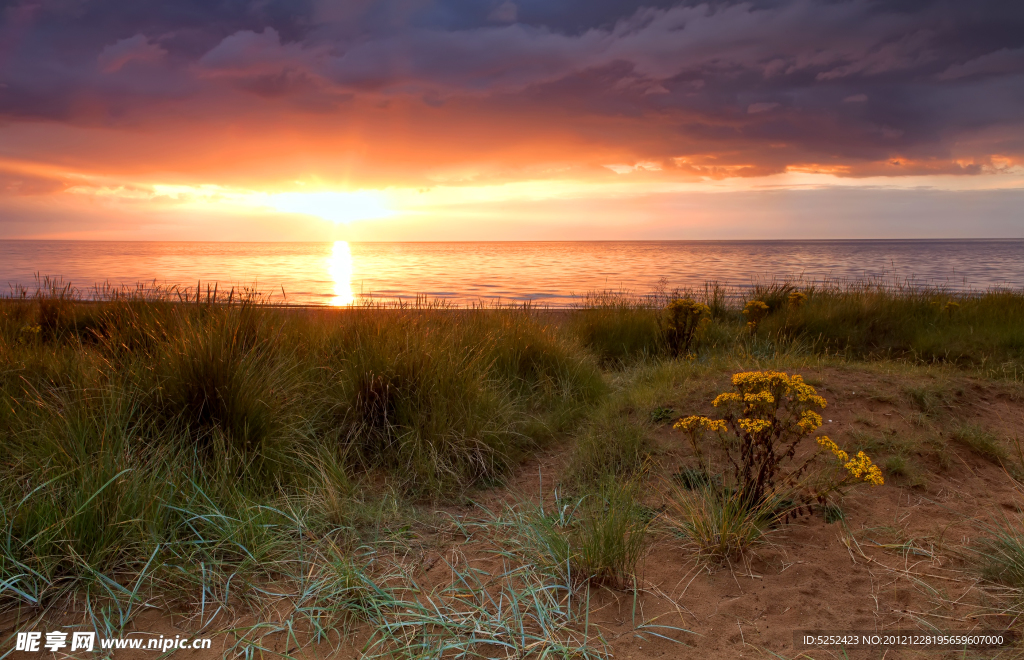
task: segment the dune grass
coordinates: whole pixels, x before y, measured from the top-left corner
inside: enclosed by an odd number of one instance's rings
[[[806,296],[800,305],[784,304],[780,295],[765,298],[778,300],[759,330],[769,335],[812,342],[818,350],[838,351],[856,359],[901,358],[928,363],[946,363],[975,368],[1019,378],[1024,352],[1024,336],[1018,331],[1024,312],[1024,296],[1020,291],[1000,290],[974,294],[875,282],[815,284],[801,290]]]
[[[991,583],[1001,585],[1010,589],[1012,598],[1018,605],[1024,601],[1024,527],[1020,512],[1010,514],[1002,513],[979,520],[976,524],[979,534],[971,549],[973,562],[981,577]]]
[[[953,440],[965,446],[980,455],[999,465],[1009,457],[1009,453],[994,434],[977,424],[973,423],[959,423],[953,429],[951,433]]]
[[[576,435],[576,441],[566,477],[572,483],[579,485],[594,485],[607,476],[625,478],[640,476],[651,463],[653,447],[650,439],[651,425],[644,420],[633,419],[611,408],[606,407],[592,416]]]
[[[839,355],[856,360],[897,359],[913,362],[950,364],[1000,378],[1021,379],[1024,375],[1024,337],[1019,329],[1024,318],[1024,291],[1004,289],[981,292],[952,291],[895,281],[832,281],[814,282],[764,281],[745,288],[729,288],[710,284],[701,289],[637,296],[607,292],[587,296],[563,324],[607,366],[638,359],[668,356],[670,349],[665,333],[665,305],[674,298],[690,298],[709,306],[710,318],[696,333],[693,350],[697,353],[741,350],[752,355],[779,350],[792,351],[798,347],[815,354]],[[752,333],[741,310],[751,301],[764,302],[768,309]],[[942,402],[928,401],[921,404],[931,406]]]
[[[975,296],[885,288],[873,285],[800,287],[780,283],[731,293],[718,286],[687,294],[710,308],[687,357],[669,360],[661,298],[594,297],[587,308],[551,312],[527,308],[457,310],[434,306],[307,310],[272,306],[253,294],[149,290],[107,291],[102,301],[84,301],[71,287],[52,285],[37,294],[0,300],[0,533],[0,611],[35,617],[83,603],[96,630],[120,631],[149,603],[198,616],[200,624],[244,606],[267,625],[238,632],[238,649],[261,649],[264,638],[301,624],[312,644],[342,630],[352,618],[376,625],[372,652],[384,654],[404,643],[461,648],[506,643],[509,631],[531,622],[530,643],[555,655],[598,656],[601,644],[582,630],[563,596],[591,583],[629,589],[640,569],[649,525],[636,486],[655,456],[650,441],[665,384],[701,376],[714,360],[770,360],[827,354],[852,359],[896,358],[915,363],[943,363],[991,377],[1019,379],[1024,372],[1024,293],[996,292]],[[572,492],[551,509],[491,525],[515,550],[499,580],[504,586],[469,604],[458,598],[482,577],[458,566],[463,584],[418,600],[407,590],[413,578],[384,560],[386,546],[407,535],[418,504],[457,503],[502,480],[539,448],[572,441],[566,481]],[[738,514],[725,497],[699,489],[674,497],[673,524],[708,556],[727,557],[762,540],[768,517]],[[998,441],[964,426],[953,438],[996,461],[1003,456]],[[951,399],[944,390],[922,389],[905,393],[925,415],[938,415]],[[755,295],[770,309],[752,334],[739,309]],[[296,605],[286,621],[266,605],[280,596]],[[490,630],[487,643],[472,637],[469,630]],[[466,625],[452,627],[456,611]]]
[[[713,563],[736,559],[766,542],[771,532],[771,527],[784,513],[785,495],[774,494],[752,505],[747,502],[740,491],[723,488],[712,480],[692,480],[681,487],[673,485],[668,490],[665,524],[682,538],[702,561]]]
[[[369,504],[356,504],[358,484],[374,484],[372,491],[398,493],[402,500],[454,500],[470,488],[500,477],[524,454],[567,429],[606,387],[590,353],[530,313],[508,311],[452,313],[441,310],[356,310],[349,314],[311,313],[271,307],[253,298],[185,301],[120,297],[101,304],[77,302],[64,288],[33,299],[0,302],[0,460],[6,476],[0,483],[0,581],[0,608],[25,607],[45,609],[79,596],[115,600],[140,588],[194,581],[197,568],[231,575],[234,596],[262,580],[273,580],[272,557],[290,551],[301,531],[287,532],[286,519],[302,515],[303,525],[321,534],[357,521]],[[170,566],[181,567],[172,577],[164,576]]]
[[[530,563],[543,569],[574,590],[581,585],[595,584],[624,588],[634,585],[645,549],[645,540],[650,521],[640,505],[639,481],[633,480],[617,480],[609,476],[581,494],[567,495],[557,493],[552,506],[529,506],[508,510],[505,520],[510,527],[520,530],[517,545]]]

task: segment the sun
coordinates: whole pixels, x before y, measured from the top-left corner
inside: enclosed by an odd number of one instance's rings
[[[338,223],[348,223],[353,221],[384,218],[394,216],[394,212],[386,206],[380,193],[370,191],[338,192],[324,191],[326,192],[297,192],[270,194],[269,205],[278,211],[286,213],[294,213],[314,216]]]

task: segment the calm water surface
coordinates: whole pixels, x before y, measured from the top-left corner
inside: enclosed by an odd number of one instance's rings
[[[748,286],[757,278],[801,278],[805,280],[882,278],[957,289],[986,289],[992,287],[1024,288],[1024,240],[832,241],[680,241],[470,243],[218,243],[156,242],[16,241],[0,241],[0,284],[35,289],[38,275],[61,278],[87,295],[96,284],[127,285],[150,283],[188,287],[217,283],[220,289],[249,285],[288,303],[332,305],[348,304],[366,297],[381,299],[443,298],[459,304],[532,301],[556,307],[571,304],[588,291],[615,290],[642,294],[652,292],[662,280],[668,288],[699,286],[710,280],[734,286]]]

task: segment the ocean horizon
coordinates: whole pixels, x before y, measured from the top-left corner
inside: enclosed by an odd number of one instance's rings
[[[363,301],[441,300],[454,305],[534,303],[557,308],[579,303],[587,293],[612,291],[640,295],[666,290],[698,288],[711,281],[731,288],[747,288],[757,281],[784,279],[811,283],[829,281],[871,281],[963,291],[981,291],[996,288],[1024,288],[1024,239],[826,239],[818,240],[731,240],[450,242],[247,242],[0,240],[0,282],[11,296],[22,290],[33,292],[46,277],[70,286],[87,299],[100,287],[134,287],[139,285],[186,288],[255,289],[278,303],[345,306]]]

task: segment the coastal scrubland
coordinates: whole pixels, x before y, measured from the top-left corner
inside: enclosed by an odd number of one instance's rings
[[[879,283],[764,283],[737,290],[715,285],[645,296],[593,293],[576,308],[553,310],[525,306],[454,309],[441,303],[369,304],[343,309],[281,307],[253,295],[194,290],[107,291],[88,300],[70,287],[51,285],[0,300],[0,618],[5,653],[18,630],[90,630],[105,638],[142,633],[213,637],[213,650],[177,652],[189,656],[376,657],[842,657],[846,651],[796,648],[793,630],[925,631],[1016,630],[1024,596],[1024,451],[1024,291],[956,292]],[[1013,657],[1017,646],[957,652],[956,657]],[[941,650],[894,649],[884,657],[935,657]],[[849,650],[849,657],[882,657],[884,651]]]

